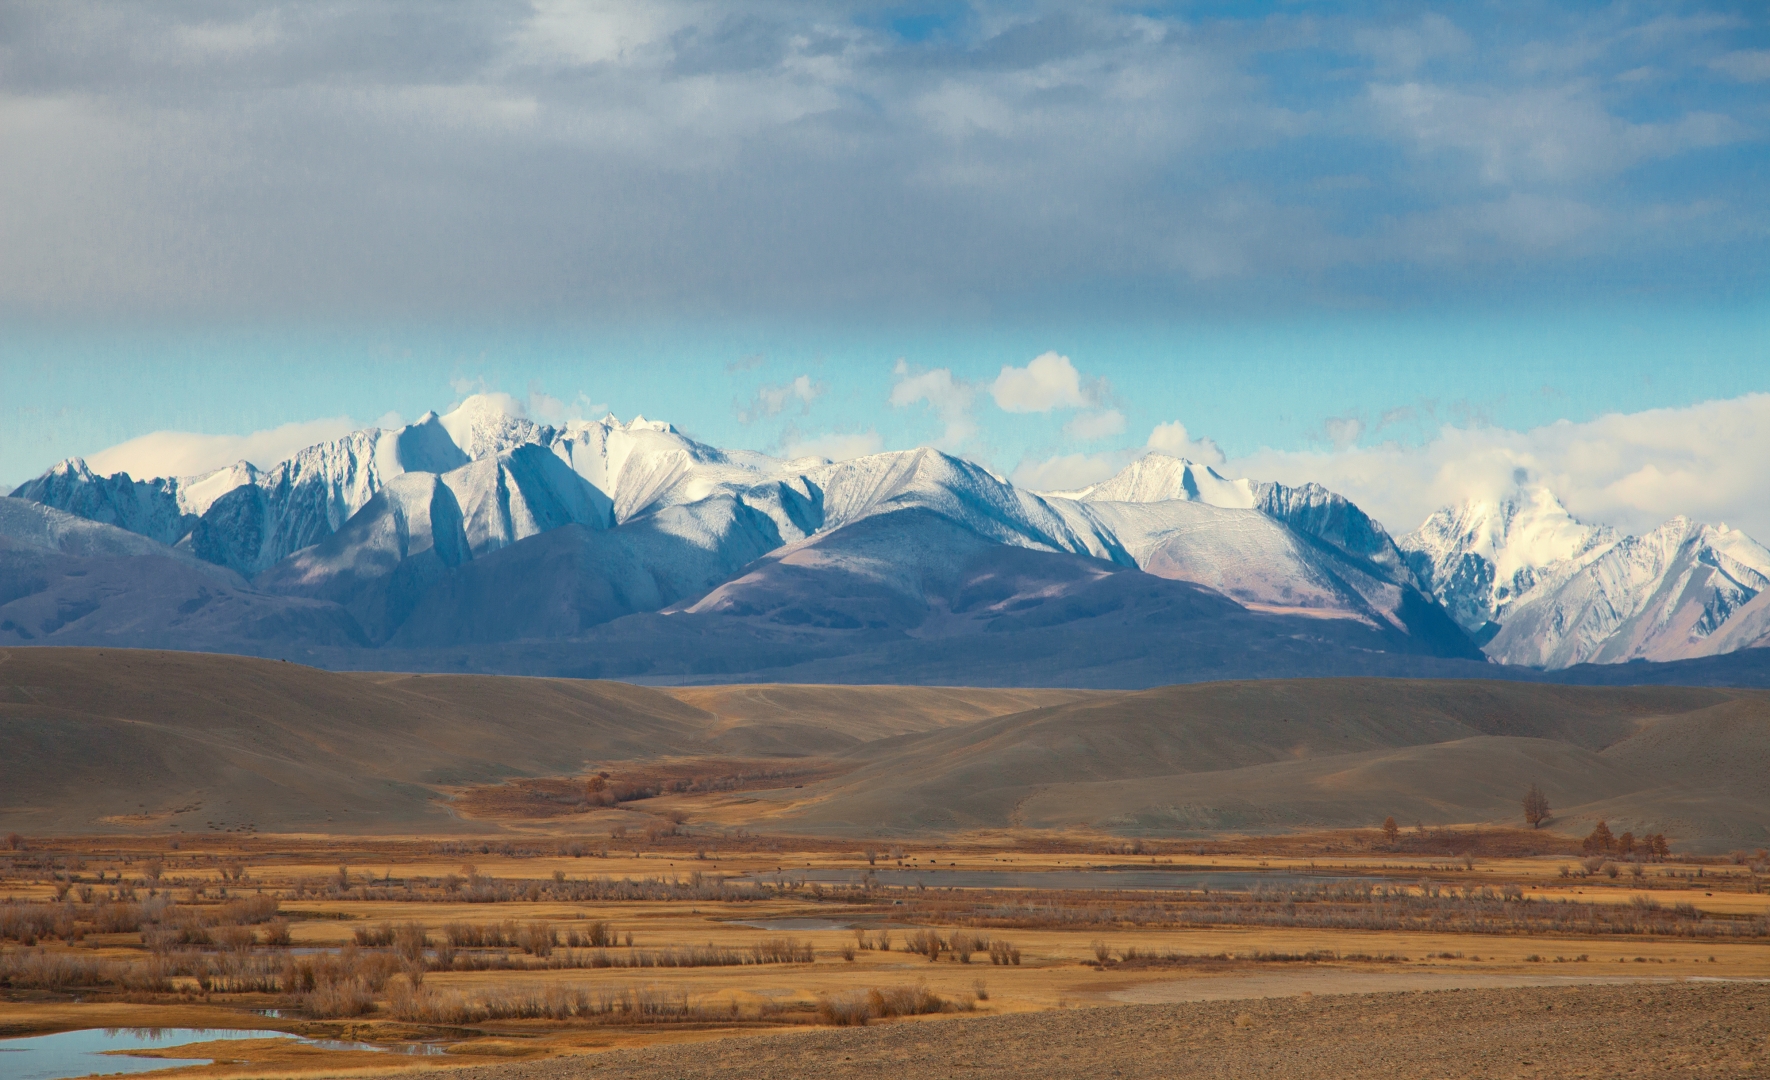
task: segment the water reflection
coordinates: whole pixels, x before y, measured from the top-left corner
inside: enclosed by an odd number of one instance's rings
[[[151,1027],[147,1028],[94,1028],[40,1036],[0,1039],[0,1078],[7,1080],[56,1080],[100,1074],[138,1073],[212,1063],[213,1058],[134,1057],[127,1052],[183,1046],[188,1044],[259,1039],[284,1039],[307,1046],[331,1050],[357,1050],[419,1054],[441,1053],[443,1048],[421,1044],[391,1046],[301,1037],[283,1031]]]

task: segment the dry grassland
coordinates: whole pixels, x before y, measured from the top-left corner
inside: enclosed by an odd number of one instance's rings
[[[755,835],[432,840],[254,836],[20,840],[22,850],[0,850],[0,1035],[100,1026],[273,1028],[393,1046],[421,1042],[447,1050],[431,1057],[325,1050],[278,1041],[229,1042],[215,1064],[183,1072],[201,1076],[330,1075],[556,1057],[824,1026],[918,1024],[1142,1003],[1419,989],[1770,979],[1770,901],[1753,866],[1716,858],[1646,864],[1641,879],[1590,874],[1572,855],[1503,855],[1525,843],[1565,847],[1567,838],[1509,837],[1488,829],[1452,846],[1496,852],[1494,859],[1449,859],[1430,851],[1381,851],[1361,832],[1128,847],[1111,838],[1043,835],[1021,847],[999,832],[941,844],[844,844]],[[1180,890],[951,888],[942,875],[1062,873],[1082,885],[1127,872],[1214,875],[1215,886]],[[898,869],[921,884],[881,885],[864,875]],[[1271,881],[1249,892],[1223,880]]]

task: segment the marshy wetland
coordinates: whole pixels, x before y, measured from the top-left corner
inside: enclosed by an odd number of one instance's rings
[[[1583,856],[1574,839],[1520,830],[1422,830],[1391,845],[1378,830],[1167,844],[1049,836],[862,845],[677,830],[673,835],[461,840],[247,836],[14,839],[0,855],[0,1034],[14,1038],[96,1029],[197,1028],[236,1034],[162,1043],[108,1072],[164,1066],[175,1076],[324,1075],[538,1061],[630,1048],[811,1030],[1221,1001],[1419,993],[1561,993],[1626,985],[1760,987],[1770,976],[1770,901],[1759,853],[1636,861]]]
[[[1026,1060],[981,1049],[1002,1038],[1061,1048],[1040,1063],[1053,1075],[1138,1075],[1140,1047],[1188,1032],[1170,1069],[1236,1076],[1246,1051],[1369,1028],[1397,1047],[1388,1016],[1426,1008],[1465,1017],[1468,1039],[1537,1008],[1613,1008],[1642,1052],[1696,1038],[1697,1020],[1661,1031],[1662,1016],[1757,1020],[1770,969],[1770,853],[1762,849],[1770,698],[1758,691],[1612,690],[1390,680],[1293,680],[1120,692],[869,687],[706,687],[675,691],[577,680],[333,673],[246,658],[50,649],[8,651],[0,725],[0,1063],[24,1060],[3,1040],[109,1030],[232,1032],[238,1037],[171,1036],[109,1071],[153,1067],[179,1077],[314,1077],[490,1067],[493,1077],[576,1075],[617,1060],[634,1076],[709,1073],[764,1061],[779,1075],[840,1074],[853,1062],[919,1062],[905,1077],[967,1061],[983,1074],[1023,1075]],[[1531,1061],[1593,1060],[1610,1030],[1593,1015]],[[1541,828],[1526,828],[1518,799],[1539,777],[1554,807]],[[1391,1070],[1457,1075],[1426,1044]]]

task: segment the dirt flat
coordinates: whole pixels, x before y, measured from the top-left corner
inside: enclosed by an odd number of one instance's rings
[[[987,1018],[893,1024],[715,1041],[438,1074],[469,1080],[571,1080],[614,1075],[632,1080],[690,1080],[719,1077],[825,1080],[880,1077],[1089,1078],[1269,1078],[1273,1080],[1343,1080],[1350,1077],[1764,1077],[1770,1073],[1770,988],[1760,984],[1691,984],[1458,990],[1082,1009]]]

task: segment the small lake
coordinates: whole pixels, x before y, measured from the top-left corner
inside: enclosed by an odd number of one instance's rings
[[[423,1054],[440,1053],[440,1048],[417,1045],[410,1048],[306,1038],[281,1031],[177,1028],[145,1028],[99,1029],[95,1028],[40,1036],[0,1039],[0,1078],[7,1080],[55,1080],[99,1074],[138,1073],[211,1063],[212,1058],[137,1057],[106,1052],[166,1048],[205,1042],[277,1038],[326,1049],[388,1051]]]
[[[1291,872],[1118,870],[1002,871],[958,869],[900,869],[895,867],[872,870],[872,878],[880,887],[1066,890],[1169,890],[1247,892],[1257,888],[1331,884],[1372,879]],[[798,881],[811,883],[857,885],[867,876],[865,872],[836,869],[804,869],[752,875],[734,880],[755,882]]]

